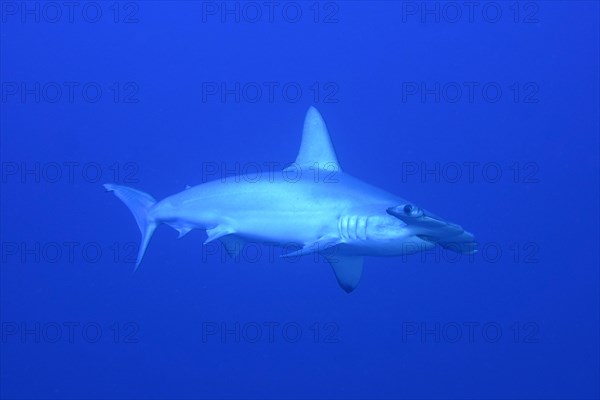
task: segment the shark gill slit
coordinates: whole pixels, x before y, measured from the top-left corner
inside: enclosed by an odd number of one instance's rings
[[[345,224],[347,227],[347,221],[346,216],[343,216],[343,215],[339,217],[338,222],[338,233],[344,242],[345,241],[347,240],[347,237],[345,231],[346,231]]]
[[[348,222],[348,234],[351,239],[355,240],[356,238],[356,216],[352,215],[354,216],[350,216]]]
[[[342,215],[338,220],[338,232],[340,236],[344,241],[351,240],[367,240],[367,233],[368,217],[364,216],[350,215],[352,216]]]

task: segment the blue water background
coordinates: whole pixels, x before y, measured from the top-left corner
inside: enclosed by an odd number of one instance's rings
[[[316,23],[313,3],[299,3],[304,16],[294,23],[277,13],[271,23],[265,13],[259,22],[203,13],[203,2],[120,2],[115,23],[113,3],[100,3],[104,14],[98,23],[88,23],[77,13],[72,24],[64,14],[59,23],[12,15],[3,7],[0,44],[2,97],[0,157],[3,165],[0,224],[2,245],[1,290],[0,397],[10,398],[598,398],[599,394],[599,89],[599,7],[597,1],[518,3],[520,14],[515,17],[512,3],[498,3],[504,13],[497,23],[476,14],[472,23],[464,13],[459,22],[408,13],[406,2],[321,2]],[[139,232],[127,208],[100,186],[106,181],[130,184],[160,199],[204,180],[207,165],[293,161],[298,150],[304,114],[311,104],[323,113],[344,171],[425,207],[473,232],[490,253],[453,260],[433,257],[367,258],[360,287],[349,295],[340,290],[328,265],[307,257],[295,263],[264,257],[258,262],[203,259],[204,232],[196,231],[177,241],[177,232],[162,225],[154,236],[140,270],[133,275],[129,244],[139,242]],[[10,94],[13,88],[37,83],[98,83],[103,98],[92,103],[77,90],[72,103],[65,92],[58,101]],[[234,89],[237,82],[249,91],[239,96],[207,94],[214,84]],[[437,82],[448,90],[437,102],[434,95],[408,94],[407,90],[435,87]],[[503,89],[498,101],[483,96],[482,87],[490,83]],[[302,329],[302,337],[295,341],[281,332],[286,323]],[[64,251],[55,262],[40,249],[55,243]],[[102,248],[97,263],[81,252],[85,245]],[[103,330],[98,341],[80,331],[90,324]],[[303,88],[298,100],[283,92],[284,85]],[[12,174],[13,166],[34,168],[39,162],[40,172]],[[55,182],[47,176],[56,162],[63,176]],[[258,324],[264,330],[256,343],[248,336]],[[435,169],[424,176],[410,172],[415,166]],[[472,101],[465,92],[470,81],[478,85]],[[58,325],[63,336],[54,342],[50,331]],[[76,243],[73,261],[66,253],[67,243]],[[269,323],[277,324],[273,340],[266,337]],[[456,181],[449,175],[458,164],[463,175]],[[245,338],[219,330],[234,330],[247,329]],[[457,102],[452,100],[456,85],[465,90]],[[266,92],[269,81],[277,85],[273,99]],[[77,163],[72,180],[64,163]],[[254,102],[253,85],[265,90]],[[477,166],[472,181],[465,163]],[[102,179],[93,179],[93,168],[99,165]],[[72,341],[65,324],[75,323]],[[483,326],[501,329],[501,338]]]

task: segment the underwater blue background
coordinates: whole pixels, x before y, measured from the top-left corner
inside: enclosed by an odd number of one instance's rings
[[[462,3],[380,2],[283,2],[271,9],[265,3],[177,2],[81,2],[71,11],[64,3],[1,2],[1,141],[0,398],[596,398],[600,395],[599,302],[599,2],[482,2],[472,11]],[[263,247],[237,261],[221,257],[220,249],[201,246],[206,234],[197,230],[177,241],[177,232],[164,225],[156,231],[139,271],[132,273],[139,231],[127,208],[100,184],[111,181],[141,189],[160,199],[216,176],[207,172],[270,162],[284,164],[293,161],[298,150],[304,114],[312,104],[323,113],[344,171],[408,199],[474,233],[483,250],[473,257],[440,253],[393,258],[367,258],[361,284],[351,295],[340,290],[327,263],[307,256],[293,263],[278,258],[282,250]]]

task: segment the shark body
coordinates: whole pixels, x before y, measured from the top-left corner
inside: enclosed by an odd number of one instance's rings
[[[205,229],[208,236],[207,243],[217,239],[222,242],[229,254],[236,254],[246,240],[286,245],[293,244],[301,248],[284,256],[297,256],[317,252],[324,256],[332,266],[339,285],[347,292],[353,291],[360,281],[364,256],[397,256],[427,250],[439,245],[453,251],[470,254],[476,251],[474,236],[458,225],[446,221],[399,197],[361,181],[342,171],[333,148],[326,126],[319,112],[312,106],[306,114],[300,150],[295,162],[288,168],[260,179],[228,179],[209,182],[192,187],[159,201],[139,190],[115,184],[103,185],[126,204],[134,215],[142,236],[136,267],[140,264],[153,232],[159,224],[165,223],[178,230],[181,237],[193,229]]]

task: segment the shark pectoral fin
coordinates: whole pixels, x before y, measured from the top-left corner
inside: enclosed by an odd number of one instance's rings
[[[304,246],[304,247],[296,251],[291,252],[289,253],[283,254],[279,257],[284,258],[288,258],[295,257],[311,253],[311,252],[306,250],[306,246]]]
[[[345,256],[336,254],[333,252],[330,254],[323,254],[332,267],[338,283],[343,290],[348,293],[352,292],[358,285],[362,274],[364,257],[360,256]]]
[[[238,256],[244,244],[245,243],[243,239],[235,235],[226,235],[219,238],[219,239],[225,248],[227,253],[230,257],[234,257]]]
[[[332,235],[330,236],[325,236],[314,242],[306,244],[299,250],[288,253],[280,256],[286,258],[293,257],[320,252],[327,250],[341,243],[337,236]]]
[[[205,230],[208,236],[204,243],[205,244],[209,243],[226,235],[230,235],[236,232],[231,228],[223,225],[217,225],[216,227],[209,229]]]

